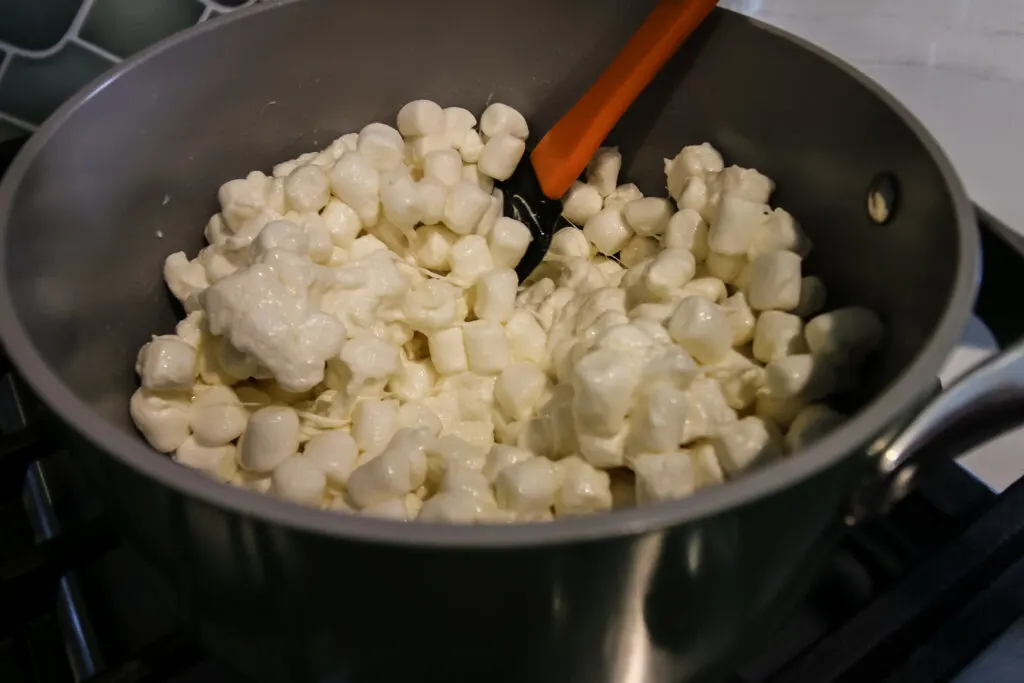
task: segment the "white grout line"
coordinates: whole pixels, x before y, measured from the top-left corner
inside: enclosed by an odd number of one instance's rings
[[[104,49],[86,41],[77,36],[74,36],[69,39],[69,42],[83,48],[116,64],[121,61],[122,58],[112,54]]]
[[[38,128],[36,125],[29,122],[13,116],[2,111],[0,111],[0,120],[6,121],[10,123],[30,131],[34,131]]]
[[[0,40],[0,49],[15,55],[36,59],[41,59],[50,57],[60,52],[69,40],[76,37],[93,4],[94,0],[83,0],[82,4],[64,36],[54,45],[44,50],[26,50]]]

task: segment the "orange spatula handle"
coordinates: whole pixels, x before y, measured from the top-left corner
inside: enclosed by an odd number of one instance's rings
[[[583,170],[608,134],[624,113],[667,61],[717,4],[717,0],[661,0],[610,65],[576,104],[550,129],[531,154],[531,161],[544,194],[551,199],[561,197]]]

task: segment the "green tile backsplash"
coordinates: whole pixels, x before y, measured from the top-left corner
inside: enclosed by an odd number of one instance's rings
[[[0,141],[29,133],[66,99],[116,62],[163,38],[218,14],[251,4],[260,0],[0,0]]]

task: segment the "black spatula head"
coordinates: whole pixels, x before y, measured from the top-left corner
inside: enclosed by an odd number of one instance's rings
[[[504,215],[518,220],[527,226],[531,232],[533,238],[523,258],[517,266],[516,271],[519,281],[523,282],[542,261],[549,247],[551,237],[558,229],[570,224],[561,217],[562,206],[560,199],[548,199],[541,189],[528,156],[526,154],[511,177],[507,180],[495,184],[503,193]]]

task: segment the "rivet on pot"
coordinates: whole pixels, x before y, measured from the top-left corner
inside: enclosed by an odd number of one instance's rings
[[[878,225],[882,225],[888,222],[894,217],[898,203],[898,184],[894,176],[889,173],[881,173],[872,180],[868,189],[866,203],[867,213],[871,221]]]

